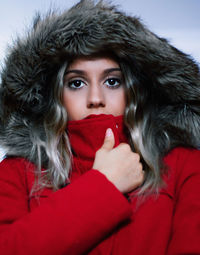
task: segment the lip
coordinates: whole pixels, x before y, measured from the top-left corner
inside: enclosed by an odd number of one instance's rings
[[[84,119],[88,119],[95,118],[99,118],[105,116],[112,115],[110,114],[90,114],[83,118]]]

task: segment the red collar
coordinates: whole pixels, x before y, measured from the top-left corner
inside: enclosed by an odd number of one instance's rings
[[[74,121],[69,121],[67,126],[67,130],[72,148],[75,155],[79,157],[83,157],[86,159],[94,159],[95,153],[102,145],[104,140],[105,134],[107,128],[112,128],[115,138],[115,147],[122,142],[128,142],[125,133],[125,128],[123,122],[123,116],[119,116],[115,117],[112,115],[106,115],[102,114],[100,115],[91,115],[82,120]]]
[[[96,151],[102,146],[104,140],[105,134],[107,128],[111,128],[113,131],[115,139],[115,147],[123,142],[127,143],[128,142],[126,134],[126,129],[123,122],[123,116],[119,116],[115,117],[112,115],[99,114],[101,115],[91,115],[82,120],[74,121],[68,121],[67,130],[74,157],[74,161],[73,172],[75,171],[81,173],[85,172],[85,171],[90,169],[92,166]]]

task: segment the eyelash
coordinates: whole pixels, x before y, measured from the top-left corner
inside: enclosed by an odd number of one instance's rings
[[[121,80],[118,78],[113,78],[115,77],[111,78],[108,78],[105,82],[105,83],[108,87],[112,89],[114,89],[118,88],[121,84]],[[116,83],[117,81],[117,85],[110,85],[106,84],[107,80],[108,81],[114,81]]]
[[[104,83],[108,88],[112,89],[116,89],[121,86],[121,79],[113,77],[106,79],[106,81]],[[77,82],[81,84],[85,84],[85,82],[80,79],[76,79],[72,80],[67,83],[67,87],[72,90],[76,90],[81,89],[84,85],[79,86],[81,87],[72,86],[76,83],[74,82]],[[116,83],[118,84],[116,85],[110,85],[106,84],[108,81],[110,82],[113,81]]]
[[[67,87],[71,89],[71,90],[75,90],[83,88],[81,87],[83,86],[79,87],[75,87],[77,86],[72,87],[72,85],[76,82],[84,83],[85,84],[82,80],[78,79],[74,79],[76,80],[69,81],[67,84]]]

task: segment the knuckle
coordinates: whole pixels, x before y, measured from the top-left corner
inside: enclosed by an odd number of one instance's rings
[[[145,174],[144,171],[141,171],[140,177],[141,183],[143,183],[145,178]]]
[[[137,162],[140,162],[140,155],[138,153],[134,153],[134,151],[132,155],[134,161]],[[139,164],[140,164],[141,163],[139,163]]]
[[[122,144],[122,147],[125,152],[127,152],[131,151],[131,149],[129,145],[127,144]]]
[[[142,162],[141,164],[140,162],[138,168],[141,173],[144,174],[142,170],[143,168]]]

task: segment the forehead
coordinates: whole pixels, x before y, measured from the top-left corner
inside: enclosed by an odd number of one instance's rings
[[[119,64],[118,63],[115,59],[110,57],[111,56],[87,56],[89,57],[82,56],[84,57],[80,57],[73,59],[68,68],[68,70],[71,69],[80,68],[80,69],[95,68],[95,67],[98,68],[119,68]]]

